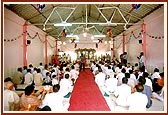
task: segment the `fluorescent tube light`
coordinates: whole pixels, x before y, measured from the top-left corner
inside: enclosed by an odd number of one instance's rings
[[[94,35],[94,37],[107,37],[104,35]]]
[[[72,24],[70,23],[55,23],[54,26],[72,26]]]

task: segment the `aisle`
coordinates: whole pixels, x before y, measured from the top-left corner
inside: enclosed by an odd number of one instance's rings
[[[110,110],[104,98],[96,84],[95,84],[94,80],[93,75],[89,69],[84,70],[86,71],[81,71],[78,79],[75,84],[73,91],[71,95],[69,111],[110,111]]]

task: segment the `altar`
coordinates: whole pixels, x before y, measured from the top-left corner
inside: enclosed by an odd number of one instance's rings
[[[94,60],[94,54],[96,51],[96,50],[91,48],[89,49],[85,49],[87,48],[82,49],[78,48],[80,49],[76,49],[75,51],[77,54],[77,61],[80,61],[80,57],[82,53],[85,57],[86,61],[86,63],[85,61],[86,66],[90,66],[90,62]]]

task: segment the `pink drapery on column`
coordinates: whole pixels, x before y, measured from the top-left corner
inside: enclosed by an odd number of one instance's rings
[[[23,26],[23,65],[26,66],[27,66],[27,26],[26,22]]]
[[[142,24],[142,37],[143,41],[142,46],[142,50],[144,54],[145,59],[146,57],[146,24]],[[146,67],[146,58],[144,64]]]
[[[122,44],[123,54],[125,51],[125,35],[123,34]]]
[[[112,48],[113,54],[113,58],[115,54],[114,46],[115,47],[114,41],[115,41],[113,37],[113,50]]]
[[[48,58],[47,54],[48,52],[46,51],[48,50],[47,46],[48,48],[47,43],[47,35],[45,35],[45,64],[48,64]]]

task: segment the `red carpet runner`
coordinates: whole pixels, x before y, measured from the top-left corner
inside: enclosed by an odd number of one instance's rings
[[[85,69],[85,71],[81,71],[79,75],[79,77],[76,82],[73,90],[71,95],[70,102],[70,106],[68,110],[71,111],[110,111],[110,110],[106,102],[97,85],[95,84],[93,75],[89,69]]]

